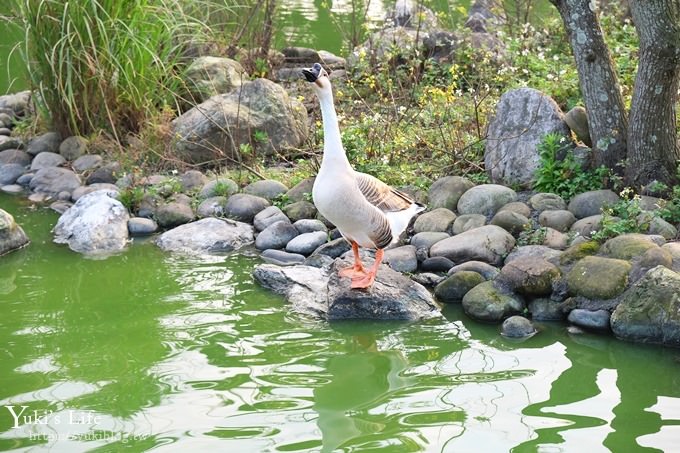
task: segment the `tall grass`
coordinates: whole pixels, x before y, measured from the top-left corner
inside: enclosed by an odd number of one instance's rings
[[[174,104],[182,83],[178,70],[184,44],[198,36],[203,30],[202,24],[184,13],[182,2],[178,0],[13,0],[14,13],[21,21],[25,32],[24,51],[31,83],[38,94],[39,107],[48,114],[54,128],[64,135],[88,134],[101,130],[107,131],[119,140],[128,131],[134,132],[161,107]]]

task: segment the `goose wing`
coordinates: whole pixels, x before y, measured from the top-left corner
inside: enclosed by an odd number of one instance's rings
[[[395,189],[376,178],[370,175],[364,173],[356,172],[356,178],[357,184],[361,192],[368,201],[379,209],[384,212],[394,212],[408,209],[416,202],[404,193]]]

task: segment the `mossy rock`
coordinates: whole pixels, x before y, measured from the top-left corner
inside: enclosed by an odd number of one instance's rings
[[[625,234],[612,238],[605,242],[601,249],[602,253],[609,257],[618,259],[629,260],[635,257],[642,255],[650,249],[659,247],[650,236],[641,234]]]
[[[567,281],[570,294],[579,295],[589,299],[610,299],[615,297],[623,292],[628,282],[629,273],[632,267],[630,262],[622,260],[592,256],[588,256],[579,261],[567,275]]]
[[[510,316],[521,313],[525,307],[524,302],[520,297],[513,294],[507,294],[495,286],[493,281],[486,281],[476,286],[463,297],[462,304],[464,310],[467,315],[476,320],[487,322],[498,323]]]
[[[502,268],[501,273],[503,279],[509,283],[515,291],[521,294],[533,296],[548,296],[552,291],[552,282],[561,276],[560,269],[546,260],[527,257],[517,259],[507,264]]]
[[[286,205],[283,209],[283,211],[293,223],[302,219],[313,219],[317,214],[317,210],[314,204],[310,202],[306,201],[300,201]]]
[[[560,257],[560,265],[568,265],[580,260],[587,256],[595,255],[600,250],[600,244],[595,241],[589,241],[576,244],[566,249]]]
[[[472,271],[461,271],[450,276],[436,286],[434,292],[437,299],[445,303],[460,303],[465,295],[474,287],[485,281],[485,279],[479,273]]]

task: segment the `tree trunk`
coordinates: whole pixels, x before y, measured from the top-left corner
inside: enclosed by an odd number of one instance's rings
[[[677,140],[675,105],[678,99],[678,91],[680,80],[680,0],[631,0],[630,5],[633,18],[640,40],[640,55],[631,108],[628,142],[629,146],[626,176],[627,183],[639,187],[654,181],[659,181],[670,186],[676,182],[676,170],[680,156]]]
[[[577,68],[581,92],[587,110],[590,134],[593,145],[595,163],[615,170],[617,164],[626,157],[627,124],[626,112],[611,58],[602,33],[596,13],[591,7],[593,2],[584,0],[550,0],[558,9],[569,37]]]

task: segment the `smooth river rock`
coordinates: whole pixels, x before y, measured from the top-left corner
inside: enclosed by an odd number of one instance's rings
[[[252,226],[244,223],[227,219],[221,219],[210,217],[179,226],[164,233],[157,239],[156,243],[162,250],[187,253],[208,254],[229,252],[254,242],[254,232]]]
[[[15,221],[12,215],[1,209],[0,210],[0,256],[22,247],[29,243],[29,239],[23,230]]]
[[[493,225],[486,225],[451,237],[438,242],[433,245],[430,250],[430,256],[444,256],[450,259],[455,263],[459,263],[472,260],[477,260],[496,265],[500,265],[505,257],[515,245],[515,240],[512,235],[500,227]]]

